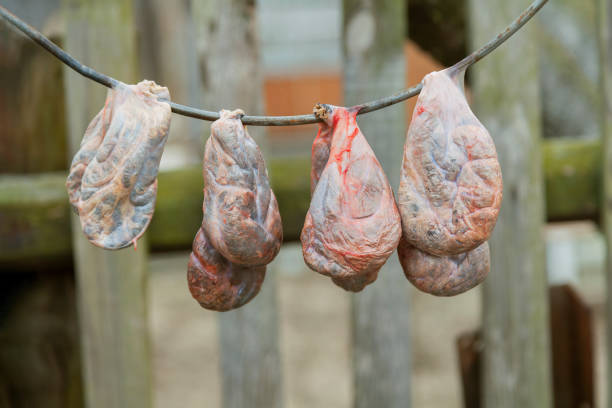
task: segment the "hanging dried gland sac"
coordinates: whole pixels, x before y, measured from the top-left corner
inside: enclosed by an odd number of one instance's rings
[[[471,111],[463,93],[463,71],[456,72],[449,69],[428,74],[423,81],[423,88],[418,98],[406,139],[398,198],[398,204],[402,219],[403,235],[409,244],[427,253],[440,256],[458,254],[476,248],[488,239],[495,225],[502,199],[502,177],[494,144],[488,132]]]
[[[242,265],[266,265],[278,254],[282,240],[282,226],[276,198],[271,189],[266,167],[262,153],[239,119],[245,113],[240,110],[231,111],[223,110],[220,118],[211,125],[211,136],[206,143],[204,159],[204,217],[202,226],[214,247],[226,258],[234,263]]]
[[[224,311],[242,306],[254,297],[260,290],[265,274],[265,267],[278,253],[282,240],[282,225],[276,199],[270,187],[267,171],[261,152],[240,121],[240,117],[244,114],[241,110],[231,111],[222,110],[219,119],[210,126],[212,131],[205,148],[203,173],[205,186],[202,225],[195,238],[188,268],[188,284],[193,297],[204,307],[211,310]]]
[[[159,164],[170,126],[171,110],[169,104],[158,99],[170,100],[168,89],[160,86],[151,81],[143,81],[135,85],[118,84],[108,92],[104,108],[96,115],[87,128],[79,150],[74,157],[66,184],[72,206],[79,215],[83,231],[90,242],[97,246],[108,249],[118,249],[131,245],[144,233],[152,217],[155,205]]]
[[[438,296],[454,296],[469,290],[482,282],[486,277],[490,268],[489,246],[486,242],[472,250],[457,255],[441,256],[431,255],[410,245],[405,239],[401,239],[398,249],[398,255],[406,277],[415,287],[424,292]]]
[[[378,161],[356,123],[357,111],[350,111],[344,108],[325,105],[315,108],[316,115],[325,120],[313,145],[311,183],[314,187],[310,206],[301,235],[304,260],[313,271],[332,277],[333,282],[346,290],[357,292],[375,280],[379,270],[398,245],[401,233],[400,217],[390,185]]]

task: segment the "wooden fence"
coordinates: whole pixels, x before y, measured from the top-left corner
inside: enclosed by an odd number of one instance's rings
[[[504,201],[500,219],[491,241],[492,271],[484,286],[483,327],[485,349],[483,401],[485,407],[552,407],[547,294],[542,228],[546,219],[603,218],[602,227],[608,239],[608,254],[612,249],[612,176],[612,113],[609,99],[601,113],[602,140],[541,140],[541,105],[538,83],[538,17],[515,37],[472,69],[474,109],[495,139],[504,176]],[[0,265],[41,264],[73,255],[76,274],[84,394],[87,407],[152,407],[150,350],[147,323],[147,250],[188,249],[201,219],[201,169],[195,165],[160,173],[156,213],[138,249],[107,252],[87,244],[75,217],[70,215],[64,187],[65,174],[55,162],[45,167],[32,167],[33,175],[0,175]],[[408,291],[396,257],[391,257],[375,285],[352,297],[351,312],[354,407],[400,407],[410,406],[410,331]],[[208,108],[239,106],[254,114],[262,112],[262,87],[252,0],[190,2],[196,29],[189,33],[208,45],[190,60],[197,63]],[[283,407],[283,378],[280,367],[275,277],[269,274],[263,292],[244,308],[219,315],[223,407]],[[346,104],[372,99],[405,87],[403,48],[407,1],[343,0],[342,40],[344,97]],[[62,46],[82,62],[126,82],[136,82],[146,70],[138,64],[155,58],[148,32],[137,22],[148,3],[144,0],[62,0],[65,29]],[[297,240],[309,200],[309,159],[273,159],[268,160],[273,187],[279,202],[286,240]],[[86,125],[103,103],[105,89],[64,68],[62,78],[67,109],[65,124],[36,119],[36,123],[58,128],[44,131],[58,142],[66,132],[69,153],[76,151]],[[360,117],[360,126],[369,139],[392,184],[397,187],[406,122],[402,105]],[[483,43],[520,13],[531,1],[469,0],[467,6],[472,49]],[[612,98],[611,0],[593,0],[598,8],[601,100]],[[55,95],[50,89],[33,108],[41,108]],[[173,82],[189,100],[189,82]],[[265,129],[253,131],[265,150]],[[165,44],[164,55],[171,55],[172,48]],[[163,69],[172,73],[166,60]]]

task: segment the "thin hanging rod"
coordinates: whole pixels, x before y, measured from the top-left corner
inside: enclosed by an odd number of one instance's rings
[[[34,41],[71,68],[80,74],[105,86],[111,88],[121,82],[116,79],[101,73],[83,64],[56,45],[41,33],[0,5],[0,15]],[[480,48],[452,66],[451,69],[462,69],[470,66],[486,56],[507,40],[532,18],[549,0],[536,0],[501,32]],[[312,114],[284,116],[243,116],[241,120],[245,125],[264,126],[290,126],[316,123],[320,120]],[[417,95],[422,89],[422,82],[412,87],[401,91],[395,94],[372,101],[357,105],[360,109],[358,115],[378,110],[401,102]],[[168,101],[174,113],[203,120],[212,121],[217,120],[220,115],[216,112],[204,110]]]

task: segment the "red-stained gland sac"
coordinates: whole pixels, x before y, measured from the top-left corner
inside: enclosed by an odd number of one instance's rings
[[[397,246],[401,233],[400,219],[391,188],[381,166],[356,123],[357,111],[350,111],[344,108],[325,105],[326,122],[322,124],[312,150],[312,169],[311,173],[312,199],[301,235],[304,260],[312,270],[332,278],[333,282],[348,291],[358,292],[376,279],[379,270]]]
[[[242,306],[253,298],[259,291],[265,275],[265,265],[272,261],[279,251],[282,241],[282,225],[276,199],[270,187],[267,170],[261,152],[239,119],[244,114],[241,110],[231,111],[222,110],[220,118],[211,125],[211,135],[206,144],[204,158],[203,175],[205,184],[202,225],[195,238],[188,268],[188,284],[193,297],[205,308],[218,311],[226,311]]]
[[[80,147],[72,162],[66,184],[72,208],[78,213],[84,234],[92,244],[107,249],[119,249],[134,244],[145,231],[151,220],[155,205],[159,164],[170,126],[171,109],[168,103],[159,101],[159,98],[170,100],[168,89],[160,86],[151,81],[143,81],[135,85],[119,84],[109,90],[104,108],[96,115],[87,128]]]

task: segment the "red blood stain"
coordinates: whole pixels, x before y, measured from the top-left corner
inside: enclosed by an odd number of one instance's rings
[[[419,106],[417,109],[416,114],[417,112],[417,116],[420,115],[425,112],[425,108],[423,106]]]

